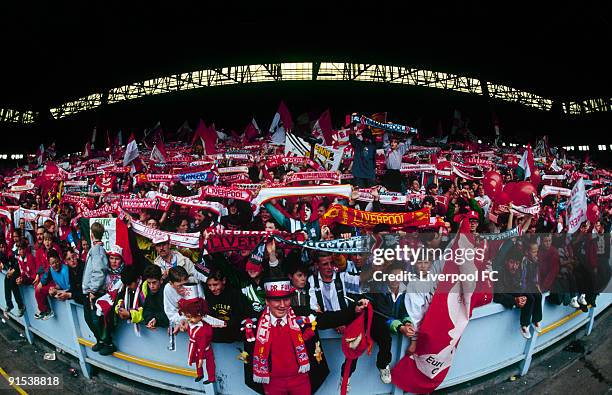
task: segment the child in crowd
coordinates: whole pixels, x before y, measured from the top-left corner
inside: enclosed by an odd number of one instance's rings
[[[168,318],[164,310],[164,287],[166,286],[162,281],[162,274],[161,270],[158,266],[150,265],[145,267],[142,278],[145,280],[144,285],[146,286],[145,290],[145,300],[143,308],[143,320],[146,324],[146,327],[153,330],[159,327],[164,328],[168,327],[169,323]]]
[[[212,269],[207,279],[205,291],[206,300],[208,304],[211,316],[221,320],[226,323],[226,328],[215,328],[213,331],[213,338],[215,342],[231,342],[238,341],[242,336],[240,330],[240,323],[244,317],[249,317],[257,315],[252,311],[250,301],[246,299],[246,296],[236,289],[227,284],[227,279],[220,269]]]
[[[70,289],[69,268],[63,264],[58,253],[52,249],[47,254],[49,265],[49,269],[43,273],[39,283],[35,286],[35,296],[37,303],[39,312],[35,314],[35,318],[45,320],[52,318],[54,314],[49,305],[48,296],[54,297],[58,291],[66,291]]]

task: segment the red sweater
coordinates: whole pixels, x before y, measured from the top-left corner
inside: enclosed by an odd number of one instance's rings
[[[544,249],[540,251],[538,255],[539,267],[539,279],[540,287],[543,292],[546,291],[551,290],[560,269],[560,257],[557,248],[552,247],[547,250]]]
[[[272,342],[270,351],[271,377],[291,377],[297,375],[299,366],[296,357],[295,349],[292,342],[289,325],[287,324],[282,327],[271,326],[270,331],[270,338]],[[304,341],[309,340],[314,334],[309,327],[303,334]]]

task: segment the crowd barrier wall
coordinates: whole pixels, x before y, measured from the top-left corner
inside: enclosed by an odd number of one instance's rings
[[[205,385],[195,382],[195,369],[187,365],[187,348],[188,338],[185,333],[179,333],[176,338],[176,351],[167,350],[168,337],[164,328],[152,331],[141,325],[140,337],[136,335],[132,325],[121,323],[115,331],[113,338],[118,351],[111,356],[102,356],[92,351],[91,347],[95,341],[83,318],[82,306],[70,301],[50,301],[55,317],[48,320],[36,320],[34,316],[36,309],[33,286],[20,287],[26,306],[26,314],[19,318],[14,315],[16,308],[12,311],[11,317],[25,328],[25,336],[30,343],[38,336],[78,359],[83,374],[89,379],[92,365],[115,374],[156,387],[183,393],[225,394],[229,395],[255,393],[244,384],[243,363],[236,358],[243,343],[222,344],[218,343],[213,344],[217,369],[217,383]],[[585,313],[566,306],[558,306],[543,302],[542,334],[533,332],[532,339],[524,339],[519,332],[519,312],[494,303],[475,309],[472,318],[459,343],[452,365],[445,380],[439,388],[444,388],[463,383],[520,362],[521,375],[527,374],[533,354],[546,348],[585,325],[589,335],[595,317],[612,303],[612,294],[601,294],[597,300],[597,307]],[[381,383],[375,363],[377,349],[375,345],[370,356],[364,355],[358,361],[357,369],[351,379],[351,395],[370,394],[402,394],[401,389]],[[322,347],[331,371],[325,382],[316,394],[339,394],[340,367],[344,358],[340,347],[341,337],[333,330],[320,331]],[[405,339],[394,337],[392,347],[393,356],[392,367],[402,355],[407,347]],[[0,308],[5,309],[4,290],[4,274],[0,272]],[[10,372],[10,364],[2,367]]]

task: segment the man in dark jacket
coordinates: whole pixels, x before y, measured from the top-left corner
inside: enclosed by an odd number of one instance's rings
[[[162,283],[162,273],[160,267],[153,265],[149,265],[145,267],[142,278],[144,279],[147,289],[143,310],[143,321],[149,329],[154,329],[158,327],[168,327],[169,321],[164,309],[164,288],[165,284]]]
[[[358,187],[372,187],[375,183],[376,172],[375,163],[375,159],[377,147],[370,129],[368,128],[362,132],[358,131],[349,135],[349,140],[353,148],[354,153],[352,166],[353,184]]]

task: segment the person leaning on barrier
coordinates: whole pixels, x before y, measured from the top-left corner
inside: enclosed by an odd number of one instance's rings
[[[520,329],[521,335],[527,339],[531,337],[529,326],[533,322],[536,329],[539,333],[539,323],[542,318],[542,312],[541,295],[537,289],[537,266],[532,265],[526,258],[521,250],[517,248],[513,248],[506,257],[505,265],[500,269],[499,278],[494,287],[494,302],[500,303],[507,308],[518,308],[521,310],[520,319]],[[537,243],[535,247],[531,246],[530,255],[534,250],[537,257]]]
[[[14,307],[12,299],[13,295],[17,303],[18,309],[17,316],[22,317],[25,311],[25,307],[18,286],[17,280],[21,279],[21,273],[18,260],[7,253],[7,246],[5,240],[0,240],[0,271],[5,272],[4,285],[4,292],[6,308],[4,312],[5,319],[9,319],[8,314]],[[25,253],[28,249],[26,241],[23,239],[18,247],[18,251]]]
[[[213,327],[213,342],[233,342],[241,339],[240,324],[243,319],[247,317],[253,317],[257,314],[252,310],[250,302],[242,292],[228,284],[226,277],[220,269],[213,268],[208,276],[204,290],[205,298],[208,304],[209,315],[225,322],[226,327]]]
[[[65,252],[64,257],[64,262],[69,270],[69,278],[70,288],[67,290],[58,290],[53,297],[60,300],[66,300],[71,299],[79,304],[84,305],[86,301],[82,289],[82,282],[84,270],[84,264],[80,260],[77,253],[72,247],[68,247]]]
[[[98,351],[103,347],[102,338],[99,332],[97,323],[98,319],[96,315],[95,304],[96,300],[106,293],[106,284],[105,282],[108,270],[108,258],[103,244],[101,240],[105,230],[102,224],[95,222],[90,226],[91,240],[91,245],[87,255],[83,279],[82,289],[87,301],[84,305],[84,319],[97,340],[96,349]]]
[[[387,281],[383,283],[378,283],[378,288],[369,293],[369,298],[375,310],[372,321],[371,332],[372,339],[377,343],[379,350],[377,356],[376,365],[380,372],[381,381],[386,384],[391,383],[391,376],[390,365],[392,357],[391,348],[392,339],[390,335],[402,335],[410,339],[415,336],[415,329],[410,318],[405,305],[405,300],[408,296],[406,293],[406,287],[404,283],[397,280],[397,276],[401,275],[404,271],[404,265],[395,263],[384,268],[384,273],[388,275],[395,275],[395,279]],[[409,350],[410,352],[414,352],[414,348],[411,343]]]
[[[180,266],[176,266],[168,269],[167,280],[167,284],[164,289],[164,310],[171,326],[175,334],[179,331],[186,331],[188,328],[187,320],[179,314],[178,301],[184,298],[202,297],[204,293],[202,286],[198,283],[194,284],[189,282],[189,275],[184,267]]]
[[[145,323],[147,328],[154,330],[159,327],[165,328],[169,326],[169,321],[164,310],[164,287],[167,285],[162,282],[162,274],[161,270],[158,266],[150,265],[144,269],[143,275],[144,285],[146,287],[145,296],[145,300],[143,308],[143,323]]]

